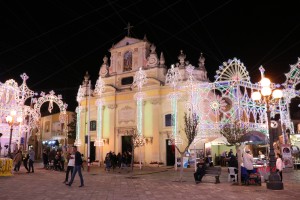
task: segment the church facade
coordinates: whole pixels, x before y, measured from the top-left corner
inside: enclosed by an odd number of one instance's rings
[[[148,164],[155,162],[173,166],[175,158],[174,148],[168,144],[172,133],[172,112],[171,101],[168,95],[174,90],[165,84],[166,75],[168,70],[162,51],[158,56],[155,45],[151,43],[145,38],[139,39],[126,36],[109,50],[111,55],[109,58],[105,56],[99,71],[99,75],[105,84],[102,94],[98,95],[88,92],[90,87],[88,73],[84,78],[83,84],[80,86],[82,94],[86,94],[81,98],[77,98],[79,105],[77,109],[77,144],[79,151],[87,155],[88,153],[86,142],[90,141],[90,157],[92,162],[94,160],[103,161],[107,152],[111,151],[117,153],[131,150],[130,141],[130,134],[137,129],[137,105],[134,96],[137,92],[137,89],[132,87],[135,74],[141,67],[147,75],[147,83],[141,88],[145,94],[142,107],[142,119],[143,135],[145,139],[145,144],[141,147],[136,148],[135,153],[135,161],[141,159],[143,163]],[[178,102],[178,134],[182,135],[184,143],[184,125],[183,120],[186,109],[186,103],[187,99],[184,95]],[[205,60],[201,53],[198,65],[195,69],[193,74],[196,81],[201,82],[209,82],[204,64]],[[186,67],[190,63],[186,60],[186,55],[181,51],[178,57],[178,62],[175,66],[179,68],[183,81],[181,84],[185,84],[188,78]],[[99,132],[99,127],[103,141],[101,146],[96,146],[97,135]],[[102,100],[101,109],[101,120],[99,120],[99,110],[96,104],[100,98]]]

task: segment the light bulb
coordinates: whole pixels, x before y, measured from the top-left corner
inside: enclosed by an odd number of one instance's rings
[[[257,101],[261,99],[261,95],[260,92],[256,91],[255,93],[254,91],[251,95],[251,98],[255,101]]]
[[[262,87],[269,87],[271,82],[270,83],[270,79],[266,78],[262,78],[260,82]]]
[[[278,99],[282,98],[283,94],[282,90],[278,89],[277,89],[275,90],[274,90],[272,94],[273,98]]]
[[[13,116],[8,115],[6,118],[6,122],[11,123],[13,118],[11,117]]]
[[[15,110],[11,110],[10,113],[11,116],[15,116],[16,115],[16,111]]]
[[[270,96],[272,92],[270,87],[263,87],[261,90],[261,94],[264,96]]]

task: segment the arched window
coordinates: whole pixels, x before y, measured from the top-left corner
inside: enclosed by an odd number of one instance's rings
[[[123,71],[123,72],[127,71],[131,71],[132,69],[132,53],[131,51],[127,51],[124,55]]]

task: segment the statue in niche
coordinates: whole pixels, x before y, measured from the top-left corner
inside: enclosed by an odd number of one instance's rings
[[[127,71],[131,71],[132,69],[132,52],[128,51],[124,54],[123,72]]]

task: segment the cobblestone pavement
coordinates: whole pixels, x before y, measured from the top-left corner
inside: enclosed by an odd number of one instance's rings
[[[85,187],[79,188],[80,183],[78,174],[72,186],[70,187],[63,184],[65,173],[42,169],[40,163],[35,163],[35,173],[25,174],[25,169],[21,166],[21,170],[10,177],[0,177],[0,199],[7,200],[28,199],[47,200],[60,199],[69,200],[67,199],[78,200],[88,199],[91,200],[97,199],[114,200],[137,200],[141,199],[146,200],[162,199],[166,200],[171,199],[186,199],[190,200],[195,199],[258,199],[300,199],[300,170],[294,170],[283,174],[284,182],[284,190],[276,191],[266,189],[266,184],[264,183],[260,186],[237,186],[227,182],[227,173],[226,168],[222,168],[222,173],[220,178],[221,184],[214,184],[214,177],[204,177],[201,184],[196,184],[193,180],[193,169],[185,169],[183,182],[179,182],[179,171],[174,171],[174,169],[165,167],[146,167],[142,170],[135,168],[133,175],[126,170],[117,170],[106,173],[102,167],[92,166],[90,172],[83,171],[83,175],[85,183]]]

